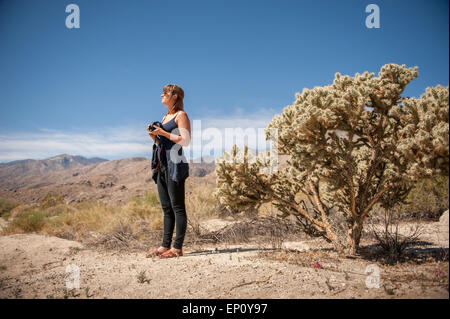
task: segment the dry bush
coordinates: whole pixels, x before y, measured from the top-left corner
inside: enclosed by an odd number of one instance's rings
[[[398,215],[391,211],[385,210],[384,222],[381,228],[373,224],[370,224],[371,233],[379,246],[380,246],[387,259],[387,263],[391,264],[401,260],[407,248],[419,242],[419,239],[422,233],[423,229],[420,225],[411,226],[409,230],[407,231],[400,232],[399,227],[399,220]]]
[[[213,193],[215,189],[215,184],[206,182],[202,183],[196,183],[189,186],[189,188],[193,188],[193,190],[187,190],[185,196],[186,210],[189,229],[192,231],[194,236],[198,237],[206,231],[201,225],[201,221],[212,218],[219,217],[223,209],[216,199],[214,198]]]
[[[46,196],[39,200],[38,206],[44,209],[56,206],[64,203],[64,197],[61,195],[54,193],[49,192]]]
[[[214,217],[218,217],[219,213],[219,208],[218,201],[214,198],[213,193],[215,189],[215,185],[206,182],[204,183],[197,183],[194,189],[186,191],[185,201],[186,203],[186,209],[188,216],[192,216],[196,220],[201,220]]]
[[[297,94],[294,103],[284,108],[282,114],[276,114],[266,128],[266,139],[276,141],[278,154],[290,156],[287,166],[274,172],[274,165],[278,162],[268,152],[259,156],[250,153],[247,145],[241,150],[235,145],[216,160],[217,187],[215,195],[227,208],[245,210],[271,201],[285,216],[296,215],[304,230],[313,236],[320,236],[332,244],[337,251],[353,255],[358,251],[365,219],[376,203],[381,202],[387,197],[394,203],[399,203],[409,194],[409,184],[428,176],[449,174],[449,120],[448,87],[439,86],[427,88],[419,99],[402,96],[407,85],[418,76],[418,68],[386,63],[380,70],[377,78],[373,72],[356,73],[354,77],[336,73],[332,84],[305,90]],[[347,229],[343,237],[336,233],[328,217],[333,207],[344,217]],[[307,200],[296,200],[295,196],[300,192],[307,195]],[[307,209],[305,201],[312,207]]]
[[[131,224],[121,224],[119,223],[112,229],[107,233],[102,235],[99,239],[93,240],[88,244],[96,246],[101,246],[107,249],[122,249],[127,248],[144,247],[138,240],[138,236]]]
[[[20,203],[14,200],[6,198],[0,197],[0,217],[3,217],[8,218],[10,214],[11,210],[20,205]]]
[[[25,207],[2,232],[6,234],[36,232],[52,235],[68,239],[82,241],[91,244],[102,245],[106,248],[121,248],[133,246],[139,246],[138,240],[148,237],[146,233],[153,230],[162,228],[162,213],[157,197],[154,193],[148,192],[144,196],[132,198],[129,202],[122,206],[118,207],[96,202],[82,202],[75,205],[62,204],[57,202],[53,205],[45,209],[39,206]]]
[[[300,231],[296,225],[287,220],[282,220],[272,217],[267,217],[246,221],[237,222],[229,225],[219,230],[204,233],[200,233],[197,237],[197,241],[203,241],[217,243],[236,243],[247,242],[256,237],[267,240],[276,248],[280,248],[282,243],[289,235],[298,236]]]
[[[130,198],[129,202],[135,203],[140,206],[147,206],[156,207],[161,204],[160,203],[158,193],[151,191],[146,191],[143,196],[134,196]]]
[[[46,212],[39,209],[39,208],[34,207],[27,210],[27,212],[20,215],[13,219],[3,230],[3,234],[20,233],[24,233],[37,232],[41,230],[45,225],[46,220],[47,216]]]
[[[79,240],[89,244],[109,248],[120,248],[141,247],[143,242],[154,242],[157,231],[159,236],[163,226],[163,214],[158,194],[148,190],[144,195],[132,197],[127,203],[119,207],[97,202],[86,201],[75,204],[64,204],[61,196],[50,193],[35,206],[23,206],[12,221],[4,230],[4,234],[35,232],[52,235],[72,240]],[[186,207],[189,219],[198,223],[204,219],[218,216],[217,203],[213,197],[214,185],[206,183],[201,183],[196,186],[194,191],[187,194],[186,199]],[[17,204],[4,201],[4,210],[9,212],[13,208],[18,208]]]
[[[45,209],[46,213],[46,215],[50,217],[54,216],[58,216],[64,214],[75,213],[77,210],[73,207],[69,205],[65,204],[58,204],[56,205]]]
[[[403,220],[425,220],[438,221],[441,214],[449,208],[449,176],[436,176],[432,178],[426,178],[416,183],[407,198],[407,203],[400,205],[399,213]]]

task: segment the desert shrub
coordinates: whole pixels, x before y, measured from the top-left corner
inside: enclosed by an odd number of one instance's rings
[[[384,213],[384,219],[382,225],[382,229],[376,227],[375,225],[371,224],[371,232],[377,243],[381,248],[386,257],[386,261],[389,263],[394,263],[400,260],[404,254],[405,249],[417,243],[422,232],[422,228],[418,225],[411,227],[408,231],[401,233],[399,229],[400,214],[396,211],[385,211]]]
[[[219,216],[219,207],[220,203],[214,198],[213,194],[215,190],[215,185],[207,183],[198,183],[192,191],[187,191],[185,199],[186,203],[186,208],[188,215],[192,217],[193,219],[200,220]]]
[[[120,217],[120,207],[113,207],[106,204],[94,202],[85,202],[80,204],[75,211],[61,214],[55,218],[55,222],[61,221],[75,232],[83,233],[84,232],[101,230],[107,228],[112,222],[116,218]]]
[[[111,249],[115,249],[128,248],[137,242],[137,234],[135,229],[129,224],[117,223],[109,232],[102,234],[101,238],[97,242],[96,244],[101,244],[104,248]]]
[[[359,246],[365,219],[377,203],[382,203],[384,208],[402,202],[408,195],[411,183],[424,178],[449,174],[449,88],[439,85],[427,88],[419,98],[401,96],[407,86],[418,74],[418,67],[408,68],[404,65],[388,64],[382,67],[376,78],[374,73],[357,74],[353,77],[336,74],[333,83],[327,86],[304,89],[302,93],[297,93],[294,103],[284,108],[283,112],[275,116],[266,128],[266,139],[276,143],[278,154],[290,156],[286,167],[274,170],[279,159],[269,153],[256,156],[249,153],[247,145],[241,152],[235,144],[229,152],[224,152],[221,158],[216,160],[217,185],[215,194],[220,202],[230,210],[246,210],[259,207],[263,203],[271,202],[282,213],[282,217],[295,216],[304,231],[313,236],[319,236],[332,243],[337,250],[355,254]],[[335,227],[332,214],[333,208],[343,218],[346,231],[341,232]],[[306,195],[305,199],[295,198],[300,192]]]
[[[48,193],[47,195],[40,200],[39,201],[39,205],[40,207],[45,209],[51,207],[64,203],[64,197],[58,194],[54,193]]]
[[[17,213],[12,221],[3,229],[3,233],[8,234],[34,232],[56,236],[72,240],[79,240],[86,243],[111,248],[138,247],[141,239],[146,240],[155,234],[151,231],[162,229],[163,221],[162,212],[156,194],[147,193],[142,197],[136,198],[121,206],[113,206],[103,203],[91,201],[86,201],[71,205],[61,203],[58,198],[49,195],[46,200],[42,201],[42,205],[25,206]],[[43,210],[42,206],[48,207]]]
[[[46,220],[47,216],[46,212],[35,207],[34,207],[19,215],[13,219],[4,232],[21,232],[25,233],[36,232],[40,231],[44,227]]]
[[[434,176],[436,177],[423,179],[415,184],[414,187],[410,192],[407,198],[407,203],[399,206],[399,213],[404,219],[413,220],[429,220],[438,221],[442,213],[449,208],[449,176]]]
[[[261,217],[256,219],[251,219],[230,224],[218,230],[212,231],[205,231],[199,228],[198,232],[194,229],[195,236],[194,241],[198,240],[198,241],[218,243],[236,243],[247,242],[251,239],[256,239],[260,243],[267,240],[271,243],[273,248],[280,248],[283,241],[287,238],[293,237],[297,239],[301,232],[294,222],[287,220],[280,220],[276,217]]]
[[[0,217],[8,217],[9,214],[11,210],[20,205],[20,203],[16,202],[17,201],[11,199],[5,198],[0,197]]]
[[[48,216],[58,216],[62,214],[73,213],[74,213],[77,211],[73,206],[65,204],[58,204],[45,209],[45,212],[46,210]]]
[[[133,200],[122,206],[111,206],[103,203],[93,202],[89,202],[79,203],[69,210],[51,218],[43,231],[52,234],[65,234],[73,234],[75,238],[89,241],[92,233],[96,233],[99,237],[95,240],[97,244],[105,246],[107,248],[126,246],[126,242],[121,246],[120,241],[125,239],[130,240],[140,237],[139,235],[153,229],[162,229],[162,217],[161,208],[150,205],[151,201]]]
[[[130,220],[143,220],[149,222],[149,227],[152,229],[158,229],[162,228],[163,222],[162,211],[160,207],[156,207],[152,205],[141,204],[140,206],[136,201],[131,201],[122,207],[125,215],[129,217]]]
[[[149,229],[161,229],[163,225],[163,220],[162,211],[159,200],[159,197],[157,193],[151,191],[147,191],[143,196],[136,196],[131,198],[127,204],[122,207],[124,214],[133,220],[146,222]]]
[[[159,196],[158,194],[152,191],[146,191],[143,196],[135,196],[130,199],[129,202],[133,202],[139,205],[155,206],[159,206],[160,205]]]

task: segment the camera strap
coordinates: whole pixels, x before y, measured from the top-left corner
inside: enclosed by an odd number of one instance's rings
[[[159,147],[158,156],[158,162],[155,168],[154,167],[154,171],[158,170],[159,165],[160,163],[161,151],[163,150],[163,146],[162,145]],[[160,143],[161,145],[161,140]]]

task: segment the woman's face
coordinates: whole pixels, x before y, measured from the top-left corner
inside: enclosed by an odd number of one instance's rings
[[[171,106],[174,104],[177,97],[177,95],[169,92],[166,92],[161,94],[161,103],[165,105],[170,107]]]

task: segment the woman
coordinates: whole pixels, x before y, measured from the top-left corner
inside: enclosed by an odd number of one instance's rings
[[[186,231],[187,223],[187,219],[185,207],[185,180],[189,174],[189,166],[184,156],[182,146],[188,146],[190,142],[190,122],[188,117],[184,110],[183,104],[184,92],[180,86],[168,84],[164,87],[161,95],[162,103],[168,107],[167,112],[162,121],[162,128],[155,126],[153,131],[149,131],[149,135],[153,139],[155,143],[153,148],[154,152],[153,157],[158,159],[158,164],[153,177],[156,183],[161,204],[164,214],[164,232],[162,245],[147,254],[146,257],[150,257],[155,255],[161,258],[169,258],[183,255],[182,247]],[[172,248],[170,248],[175,225],[176,223],[176,236]]]

